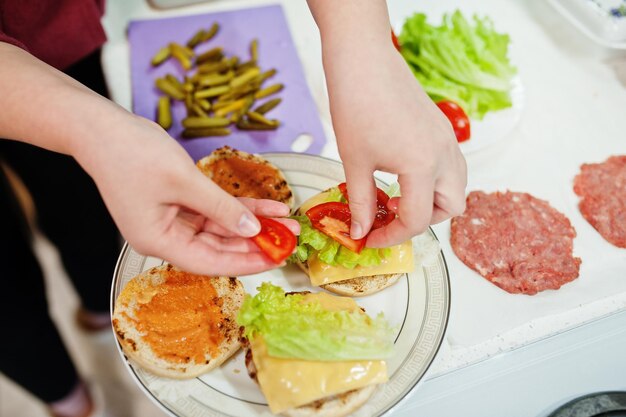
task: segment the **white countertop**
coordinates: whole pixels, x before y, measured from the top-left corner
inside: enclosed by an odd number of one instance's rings
[[[520,124],[505,139],[490,147],[467,156],[469,175],[468,189],[525,191],[546,200],[569,217],[579,234],[574,243],[576,255],[583,258],[580,279],[560,289],[558,298],[549,292],[533,297],[508,295],[462,265],[449,248],[449,222],[434,227],[448,262],[452,288],[452,309],[446,341],[426,379],[392,415],[452,416],[463,410],[463,415],[546,415],[564,401],[589,392],[610,389],[626,389],[626,356],[626,302],[626,250],[611,247],[579,215],[571,185],[581,163],[602,161],[612,154],[626,154],[626,52],[611,51],[596,45],[574,29],[543,0],[498,0],[421,2],[416,0],[389,0],[392,24],[397,30],[406,16],[422,7],[436,20],[443,11],[451,11],[462,4],[462,10],[492,16],[498,30],[508,32],[513,40],[512,54],[524,86],[525,104]],[[317,29],[304,1],[218,0],[167,10],[154,9],[142,0],[109,0],[104,22],[110,40],[104,49],[103,62],[113,99],[127,109],[131,107],[129,55],[125,32],[128,20],[200,13],[272,3],[283,4],[307,78],[329,138],[323,156],[337,157],[325,90]]]

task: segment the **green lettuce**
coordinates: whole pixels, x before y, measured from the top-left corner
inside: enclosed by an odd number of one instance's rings
[[[402,54],[416,77],[425,90],[434,101],[448,99],[458,103],[470,117],[482,119],[487,112],[503,109],[511,106],[510,91],[512,87],[511,81],[517,70],[508,60],[509,36],[495,31],[492,21],[487,17],[473,16],[473,25],[458,10],[453,13],[444,15],[441,26],[435,26],[428,23],[425,14],[417,13],[405,21],[399,40],[402,46]]]
[[[302,303],[303,295],[297,294],[286,296],[283,289],[266,282],[258,288],[258,294],[254,296],[247,295],[238,314],[237,323],[245,328],[245,336],[250,339],[258,335],[262,336],[267,346],[269,355],[273,357],[325,361],[366,360],[378,360],[388,358],[393,352],[393,344],[394,330],[384,318],[382,313],[373,318],[359,311],[327,311],[318,303]]]
[[[341,245],[336,241],[314,228],[307,216],[292,216],[291,218],[299,222],[301,230],[298,240],[296,251],[289,259],[292,262],[300,261],[305,262],[314,251],[318,251],[318,258],[323,262],[329,265],[336,266],[338,265],[348,269],[352,269],[359,265],[365,267],[379,265],[383,259],[390,255],[391,248],[364,248],[360,253],[356,253]]]
[[[338,242],[314,228],[306,215],[290,216],[299,222],[301,229],[295,253],[289,257],[288,261],[293,263],[298,261],[305,262],[309,257],[313,251],[317,251],[319,260],[329,265],[336,266],[338,265],[348,269],[353,269],[359,265],[365,267],[379,265],[391,252],[391,248],[365,248],[359,253],[354,252],[338,243]],[[328,191],[325,202],[346,202],[341,192],[336,186]],[[391,197],[399,195],[399,184],[395,183],[390,186],[387,192]]]

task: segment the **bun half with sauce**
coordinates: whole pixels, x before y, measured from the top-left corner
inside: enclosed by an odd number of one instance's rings
[[[112,322],[117,339],[128,359],[156,375],[178,379],[192,378],[207,372],[220,365],[240,348],[240,328],[235,319],[244,298],[244,290],[240,280],[232,277],[212,277],[184,272],[168,264],[145,271],[128,282],[116,300]]]
[[[247,153],[225,146],[214,151],[209,155],[199,160],[196,165],[203,173],[215,183],[230,194],[236,197],[243,197],[269,199],[282,202],[292,208],[294,204],[294,196],[282,171],[261,156]]]
[[[246,352],[246,365],[249,375],[259,384],[272,413],[293,417],[341,417],[352,413],[366,402],[376,390],[377,385],[386,382],[388,378],[385,359],[393,353],[393,330],[382,316],[370,317],[351,298],[334,296],[326,293],[286,293],[280,288],[264,282],[255,297],[247,296],[238,318],[238,323],[244,327],[244,337],[242,343]]]

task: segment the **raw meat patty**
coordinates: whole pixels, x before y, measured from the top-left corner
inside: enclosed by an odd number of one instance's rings
[[[573,256],[573,239],[576,233],[569,220],[545,201],[536,198],[526,193],[511,192],[487,194],[481,191],[472,191],[467,198],[467,209],[462,215],[452,219],[451,226],[451,245],[457,256],[468,266],[496,285],[510,293],[521,293],[531,295],[547,289],[556,289],[578,277],[581,260]]]
[[[593,164],[582,164],[580,173],[574,179],[574,192],[580,196],[579,209],[583,216],[600,234],[607,241],[620,248],[626,248],[626,155],[609,157],[605,162]]]

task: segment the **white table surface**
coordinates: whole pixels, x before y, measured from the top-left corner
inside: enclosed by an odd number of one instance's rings
[[[461,264],[448,247],[449,222],[435,226],[450,268],[453,299],[448,335],[441,351],[424,381],[392,412],[394,416],[488,416],[544,416],[567,400],[587,393],[608,390],[626,390],[626,251],[609,247],[578,214],[571,191],[571,181],[581,163],[602,161],[612,154],[626,154],[626,53],[608,50],[593,43],[573,28],[543,0],[420,1],[414,0],[389,0],[391,22],[397,30],[406,16],[424,6],[433,18],[462,5],[463,11],[491,15],[498,29],[508,32],[513,40],[513,55],[525,88],[525,104],[523,117],[512,133],[495,145],[467,156],[469,175],[468,189],[509,189],[528,192],[548,200],[571,219],[579,234],[575,244],[578,256],[584,256],[581,278],[600,280],[590,296],[584,286],[563,287],[568,294],[553,304],[538,296],[536,308],[529,309],[525,299],[509,302],[497,289]],[[215,11],[280,2],[284,7],[305,72],[329,139],[322,155],[338,158],[331,127],[317,30],[304,1],[218,0],[169,9],[153,9],[143,0],[109,0],[104,23],[110,40],[104,48],[103,63],[113,99],[129,110],[131,106],[129,54],[125,30],[129,20]],[[494,314],[502,316],[508,307],[510,312],[506,320],[492,320]],[[602,257],[608,258],[611,268],[597,264]],[[470,325],[482,330],[467,331]]]

